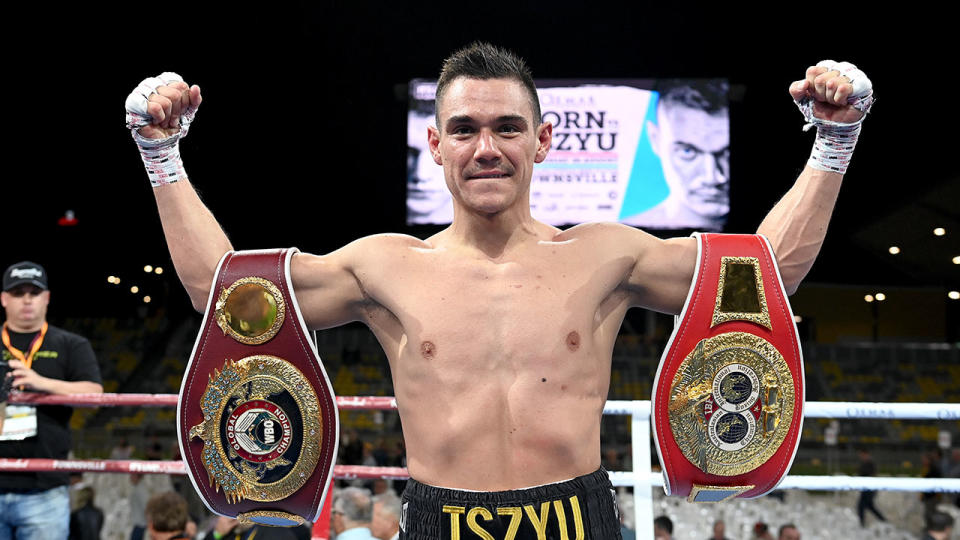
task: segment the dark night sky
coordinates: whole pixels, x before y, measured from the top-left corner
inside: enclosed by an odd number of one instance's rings
[[[903,208],[929,189],[957,183],[954,89],[943,83],[950,34],[940,31],[935,14],[911,14],[884,21],[799,6],[791,12],[730,13],[720,6],[581,3],[577,2],[420,4],[335,2],[286,5],[276,2],[251,8],[235,2],[221,10],[195,6],[175,13],[114,11],[82,5],[65,10],[41,6],[5,22],[18,31],[3,38],[7,50],[5,175],[6,245],[0,264],[29,258],[49,266],[58,295],[93,312],[110,309],[107,274],[131,276],[146,263],[170,265],[148,183],[135,148],[123,126],[122,102],[141,78],[169,69],[202,86],[205,100],[191,133],[181,145],[188,173],[239,249],[294,245],[311,252],[327,252],[359,236],[383,231],[412,232],[404,226],[406,106],[396,89],[413,77],[434,77],[446,54],[476,38],[513,48],[528,60],[537,78],[727,77],[745,91],[732,108],[732,195],[730,232],[751,232],[800,171],[813,141],[785,90],[809,65],[823,58],[856,62],[873,80],[879,100],[865,127],[821,258],[809,279],[823,282],[937,285],[883,263],[852,239],[869,224]],[[69,230],[55,225],[66,209],[75,210],[80,225]],[[173,288],[172,301],[185,303],[185,297]]]

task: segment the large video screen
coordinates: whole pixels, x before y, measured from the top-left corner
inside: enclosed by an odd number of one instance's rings
[[[555,226],[600,221],[615,221],[643,228],[721,230],[729,210],[729,125],[728,82],[722,79],[686,79],[678,80],[541,80],[536,82],[544,121],[554,124],[552,147],[545,161],[535,165],[530,190],[531,213],[535,218]],[[435,81],[413,80],[409,84],[407,224],[449,224],[453,218],[453,205],[443,177],[443,168],[435,164],[428,151],[427,127],[435,124]]]

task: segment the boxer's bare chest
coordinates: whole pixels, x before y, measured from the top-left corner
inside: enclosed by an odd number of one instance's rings
[[[598,310],[611,295],[629,268],[628,261],[600,260],[572,242],[541,242],[511,256],[497,259],[464,255],[453,250],[414,250],[400,259],[390,273],[391,278],[378,292],[378,296],[400,324],[402,336],[395,352],[398,356],[431,362],[439,368],[449,361],[463,367],[476,366],[491,367],[507,362],[535,369],[550,369],[553,363],[592,345]]]

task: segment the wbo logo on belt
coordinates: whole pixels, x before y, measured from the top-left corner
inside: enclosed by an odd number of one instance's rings
[[[653,390],[654,434],[665,480],[664,489],[667,495],[687,496],[690,502],[717,502],[735,497],[758,497],[772,490],[787,475],[799,443],[804,397],[804,371],[796,326],[769,243],[760,235],[696,234],[699,252],[696,272],[686,301],[659,365]]]
[[[295,249],[227,253],[219,263],[205,317],[180,390],[177,419],[178,439],[190,479],[206,505],[216,513],[251,522],[280,526],[291,526],[318,519],[336,457],[339,431],[337,411],[333,390],[299,310],[290,281],[290,265]]]

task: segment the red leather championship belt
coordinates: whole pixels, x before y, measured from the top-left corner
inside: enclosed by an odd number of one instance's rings
[[[291,526],[318,519],[337,453],[339,428],[335,399],[331,385],[299,309],[290,278],[291,261],[297,249],[284,249],[226,253],[219,263],[201,328],[180,390],[177,417],[178,440],[188,473],[198,494],[213,512],[246,521],[278,526]]]
[[[664,488],[667,495],[686,496],[690,502],[717,502],[735,497],[755,498],[774,489],[788,472],[795,456],[801,431],[805,387],[802,359],[795,322],[769,242],[760,235],[696,234],[699,252],[696,272],[684,306],[658,368],[653,390],[654,434],[665,481]]]

